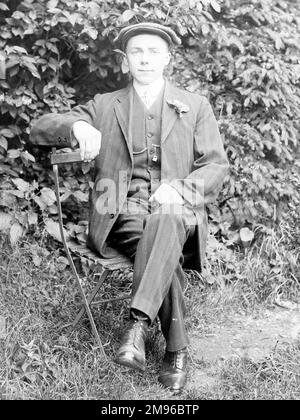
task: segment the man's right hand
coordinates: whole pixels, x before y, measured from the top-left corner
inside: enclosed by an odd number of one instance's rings
[[[92,160],[96,158],[100,151],[101,145],[102,136],[101,132],[85,121],[79,120],[81,121],[77,121],[73,124],[72,131],[74,138],[78,141],[80,150],[81,158],[82,160],[90,162]]]

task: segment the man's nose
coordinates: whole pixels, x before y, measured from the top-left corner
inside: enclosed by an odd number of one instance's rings
[[[141,62],[142,64],[146,64],[149,63],[150,57],[149,53],[147,52],[143,52],[142,56],[141,57]]]

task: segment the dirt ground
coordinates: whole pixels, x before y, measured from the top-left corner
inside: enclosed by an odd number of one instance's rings
[[[211,333],[204,335],[200,335],[196,332],[191,336],[190,347],[191,364],[190,371],[190,378],[188,384],[190,390],[203,387],[207,388],[214,385],[218,379],[218,367],[226,360],[236,357],[245,357],[255,361],[259,361],[267,357],[277,348],[293,342],[300,336],[300,308],[290,309],[285,309],[281,307],[276,307],[271,310],[265,310],[254,316],[236,314],[211,327]]]

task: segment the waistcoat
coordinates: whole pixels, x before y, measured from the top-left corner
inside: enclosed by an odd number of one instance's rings
[[[135,90],[133,93],[132,116],[132,135],[131,133],[133,152],[133,170],[128,197],[132,197],[148,201],[149,197],[153,194],[160,185],[161,175],[161,152],[160,148],[161,140],[161,129],[162,111],[164,92],[163,88],[153,104],[148,110]]]

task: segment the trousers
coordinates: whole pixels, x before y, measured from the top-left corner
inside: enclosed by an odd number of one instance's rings
[[[189,341],[184,323],[185,309],[183,292],[184,288],[183,253],[183,248],[187,240],[195,233],[196,218],[192,210],[179,206],[161,206],[152,213],[148,208],[148,202],[141,203],[140,211],[136,212],[130,211],[131,203],[129,199],[127,211],[120,214],[111,233],[111,239],[115,247],[134,260],[131,309],[136,309],[147,315],[152,322],[158,316],[161,325],[161,329],[166,341],[166,351],[177,351],[187,346]]]

